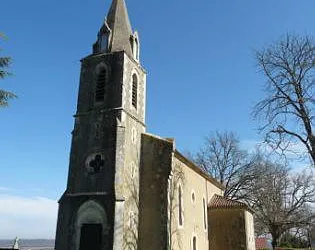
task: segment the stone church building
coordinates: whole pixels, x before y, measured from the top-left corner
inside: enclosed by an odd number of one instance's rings
[[[96,42],[93,46],[93,53],[82,60],[78,101],[72,140],[67,187],[59,202],[59,208],[55,249],[60,250],[241,250],[255,250],[252,212],[243,204],[222,197],[224,187],[213,178],[176,150],[174,139],[163,138],[147,133],[145,122],[146,100],[146,72],[140,61],[140,44],[138,34],[132,30],[124,0],[113,0],[110,10],[98,34]]]

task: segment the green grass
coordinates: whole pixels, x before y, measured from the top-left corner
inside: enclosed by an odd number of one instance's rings
[[[276,247],[276,250],[315,250],[315,248],[310,248],[312,249],[308,248],[288,248],[280,247]]]

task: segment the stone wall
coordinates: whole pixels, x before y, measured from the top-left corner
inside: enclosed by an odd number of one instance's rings
[[[167,221],[168,215],[167,194],[168,178],[171,170],[172,160],[173,144],[167,141],[144,133],[142,136],[140,175],[140,213],[139,236],[139,249],[144,250],[148,249],[153,250],[163,250],[167,249],[168,236]]]
[[[209,237],[209,249],[240,250],[249,250],[247,247],[246,237],[245,218],[245,213],[243,209],[212,209],[208,211],[208,215]]]
[[[173,193],[173,204],[170,212],[172,213],[171,226],[171,245],[173,250],[180,250],[193,249],[192,245],[195,237],[195,239],[197,249],[204,250],[209,249],[208,236],[207,205],[212,196],[215,194],[221,195],[223,191],[221,185],[203,172],[196,166],[177,151],[175,151],[172,164],[172,174],[171,178],[172,186],[170,192]],[[182,215],[183,221],[182,225],[179,225],[179,210],[178,206],[179,202],[178,192],[179,186],[181,186],[182,192]]]

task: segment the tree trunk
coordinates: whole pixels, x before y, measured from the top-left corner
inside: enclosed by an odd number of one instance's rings
[[[311,134],[309,137],[309,139],[311,146],[311,152],[309,152],[313,161],[314,167],[315,165],[315,136]]]
[[[280,236],[277,231],[276,229],[274,232],[271,232],[272,240],[272,246],[273,250],[275,250],[277,245],[278,240]]]
[[[272,249],[275,250],[276,248],[277,243],[275,239],[273,237],[272,242]]]

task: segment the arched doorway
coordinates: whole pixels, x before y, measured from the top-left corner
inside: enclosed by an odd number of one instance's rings
[[[74,237],[75,243],[75,250],[101,250],[105,244],[105,237],[108,233],[108,227],[107,216],[105,211],[101,205],[96,202],[91,200],[82,204],[77,213],[75,227],[75,233]]]

